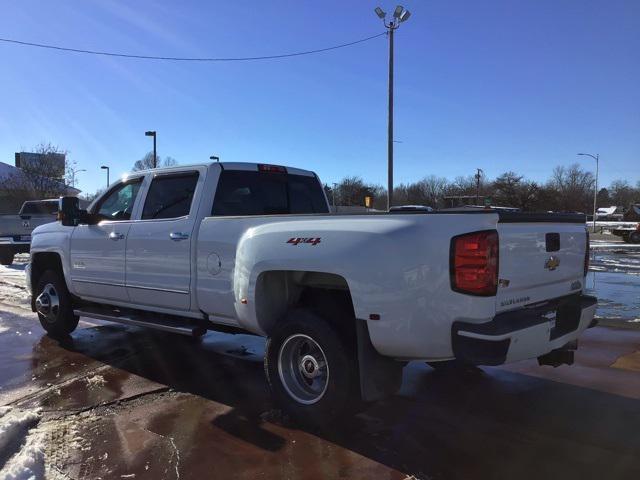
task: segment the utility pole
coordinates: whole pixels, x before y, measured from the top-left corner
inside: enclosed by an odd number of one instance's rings
[[[388,91],[388,187],[387,210],[389,210],[393,204],[393,156],[394,152],[393,137],[393,97],[394,89],[393,85],[394,49],[394,29],[394,22],[390,22],[389,27],[389,58]]]
[[[480,183],[483,172],[483,170],[479,168],[476,168],[477,172],[475,176],[476,178],[476,205],[479,205],[480,187]]]
[[[383,23],[388,30],[389,44],[389,62],[388,85],[388,175],[388,183],[387,210],[389,210],[393,203],[393,156],[394,152],[393,147],[393,110],[394,78],[394,31],[398,29],[400,24],[408,19],[411,13],[402,6],[397,6],[394,11],[393,16],[393,20],[387,23],[386,18],[386,14],[380,7],[376,7],[375,12],[379,18],[383,20]]]

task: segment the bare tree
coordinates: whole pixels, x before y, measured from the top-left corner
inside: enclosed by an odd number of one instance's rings
[[[548,187],[555,191],[557,195],[554,204],[555,210],[566,211],[575,211],[588,212],[593,198],[594,177],[592,173],[582,169],[579,164],[573,164],[569,167],[559,166],[554,169]]]
[[[442,203],[442,198],[447,188],[448,183],[446,178],[431,175],[422,179],[415,183],[401,184],[394,189],[394,203],[398,205],[422,205],[434,207],[438,207]]]
[[[365,197],[370,196],[374,201],[374,207],[377,208],[378,200],[382,197],[386,198],[386,193],[379,185],[367,184],[359,177],[353,176],[344,178],[340,183],[336,185],[335,193],[336,205],[347,206],[365,206]]]
[[[154,168],[154,163],[153,152],[148,152],[143,158],[136,161],[135,162],[132,169],[134,171],[145,170]],[[168,156],[163,159],[158,155],[157,167],[168,167],[177,165],[178,162],[173,158]]]
[[[640,201],[640,195],[638,190],[631,186],[627,180],[614,180],[611,184],[609,190],[611,199],[614,205],[627,208],[631,204],[637,201]]]

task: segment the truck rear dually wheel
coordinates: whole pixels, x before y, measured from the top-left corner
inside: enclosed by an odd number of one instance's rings
[[[47,270],[39,277],[37,287],[34,292],[36,310],[42,327],[53,337],[65,337],[75,330],[79,321],[79,317],[74,315],[71,296],[68,291],[64,280],[58,272],[53,270]]]
[[[355,349],[348,344],[338,330],[321,317],[306,309],[295,309],[288,313],[282,321],[277,324],[267,342],[265,358],[265,371],[275,402],[284,410],[302,424],[317,427],[330,419],[334,419],[338,416],[354,412],[360,403],[359,382]]]

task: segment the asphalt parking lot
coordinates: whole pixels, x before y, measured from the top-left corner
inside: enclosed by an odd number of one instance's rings
[[[26,465],[41,478],[67,479],[175,478],[304,479],[375,478],[385,479],[608,478],[640,479],[640,299],[640,251],[601,242],[594,245],[592,268],[587,284],[601,299],[598,313],[601,325],[583,335],[574,366],[539,367],[534,360],[499,368],[484,368],[452,375],[434,371],[424,364],[412,363],[406,369],[401,393],[372,407],[348,424],[329,425],[320,432],[303,431],[272,409],[262,369],[263,341],[257,337],[209,333],[201,343],[177,336],[84,319],[71,339],[62,343],[45,336],[31,310],[23,286],[22,261],[0,272],[0,433],[0,478],[9,478]]]

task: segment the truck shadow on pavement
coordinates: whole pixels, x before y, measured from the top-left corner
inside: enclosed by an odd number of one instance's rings
[[[262,366],[262,340],[254,336],[210,334],[201,342],[177,336],[112,325],[79,329],[72,339],[58,343],[43,337],[47,350],[60,347],[73,355],[85,356],[111,367],[102,402],[120,396],[134,376],[197,398],[190,400],[223,406],[207,409],[197,421],[203,424],[205,444],[195,449],[192,461],[205,471],[207,467],[224,469],[225,458],[215,454],[222,446],[207,449],[206,438],[227,439],[228,449],[262,463],[266,454],[274,462],[324,463],[329,475],[321,478],[337,478],[346,472],[359,476],[353,469],[361,457],[379,468],[402,472],[401,476],[364,469],[369,477],[400,478],[410,474],[418,478],[640,478],[640,401],[607,393],[489,367],[466,375],[448,375],[437,372],[422,364],[410,364],[405,370],[403,388],[399,394],[370,408],[347,423],[335,423],[317,433],[301,430],[274,414]],[[311,450],[303,453],[290,450],[291,442],[309,446]],[[348,460],[334,453],[336,449],[348,451]],[[170,414],[150,410],[150,416]],[[318,457],[320,451],[333,453]]]

